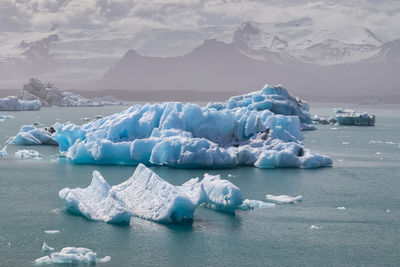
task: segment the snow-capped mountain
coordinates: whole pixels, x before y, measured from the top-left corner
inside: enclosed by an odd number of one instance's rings
[[[327,28],[322,27],[311,18],[304,17],[299,19],[278,23],[266,23],[246,22],[238,26],[224,25],[210,25],[193,28],[174,29],[170,28],[145,28],[131,32],[129,30],[116,32],[105,29],[87,30],[68,30],[53,24],[51,31],[22,34],[6,32],[0,38],[0,87],[21,87],[20,83],[33,76],[56,83],[62,87],[86,89],[96,89],[100,80],[117,67],[123,65],[127,58],[133,57],[137,61],[162,61],[161,58],[172,58],[164,61],[178,61],[184,58],[192,58],[203,53],[210,62],[215,62],[214,58],[220,58],[224,60],[219,66],[223,68],[223,63],[230,62],[237,63],[236,59],[242,56],[249,62],[265,63],[273,69],[263,80],[284,82],[291,71],[296,75],[304,70],[316,69],[322,66],[330,66],[354,64],[372,64],[398,60],[398,41],[383,42],[370,30],[364,27],[354,26]],[[289,68],[286,75],[282,76],[275,69]],[[150,75],[138,69],[137,71],[145,76]],[[243,76],[249,71],[242,68]],[[123,54],[130,49],[130,51],[120,60]],[[225,56],[230,53],[234,59]],[[131,71],[123,70],[129,76]],[[200,62],[192,61],[195,65]],[[215,42],[205,41],[211,39]],[[201,64],[206,65],[205,61]]]

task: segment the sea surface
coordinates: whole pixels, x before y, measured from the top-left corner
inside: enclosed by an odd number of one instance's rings
[[[247,211],[238,211],[235,215],[217,212],[201,207],[196,210],[193,224],[160,224],[136,218],[132,219],[130,224],[121,226],[91,221],[68,213],[58,196],[59,190],[65,187],[86,187],[90,183],[93,170],[99,170],[110,184],[118,184],[127,179],[135,171],[135,166],[72,165],[60,157],[56,146],[8,147],[9,156],[0,160],[0,266],[32,266],[35,259],[47,255],[41,249],[43,241],[57,250],[69,246],[90,248],[97,253],[98,257],[111,256],[111,261],[98,266],[343,266],[400,266],[400,106],[375,105],[371,106],[342,104],[341,106],[375,114],[377,118],[375,127],[355,127],[319,125],[316,131],[304,132],[306,146],[318,152],[330,155],[333,160],[333,167],[314,169],[261,169],[250,167],[215,170],[200,169],[186,170],[155,166],[150,168],[172,184],[179,185],[193,177],[202,177],[204,173],[219,174],[239,187],[244,198],[265,200],[265,194],[303,196],[301,203]],[[81,117],[94,118],[96,114],[109,115],[126,107],[103,107],[99,108],[44,108],[40,111],[22,112],[0,112],[0,115],[11,115],[15,118],[0,122],[0,144],[17,133],[21,125],[37,122],[47,126],[57,121],[64,122],[69,121],[82,124]],[[33,149],[42,153],[42,159],[35,160],[19,159],[13,155],[19,149]],[[313,114],[328,115],[340,104],[311,104]],[[59,234],[45,234],[45,230],[59,230]],[[320,229],[310,229],[313,224]]]

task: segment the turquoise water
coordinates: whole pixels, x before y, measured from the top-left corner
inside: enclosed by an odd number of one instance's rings
[[[67,246],[87,247],[98,253],[98,257],[111,256],[111,261],[98,266],[152,266],[157,265],[208,266],[290,266],[398,266],[400,262],[400,114],[399,106],[356,106],[346,105],[346,107],[373,113],[378,117],[376,127],[362,127],[318,126],[318,131],[306,132],[306,145],[314,150],[330,155],[334,162],[334,167],[311,170],[307,169],[287,169],[265,170],[250,167],[221,170],[181,170],[164,167],[150,167],[158,174],[173,184],[181,184],[191,177],[201,176],[206,172],[220,175],[240,187],[245,198],[265,200],[265,194],[303,195],[303,202],[293,205],[280,205],[275,207],[250,211],[238,211],[235,216],[217,212],[200,207],[196,210],[194,223],[190,224],[158,224],[133,217],[130,226],[119,226],[98,222],[93,222],[67,212],[58,197],[58,191],[64,187],[85,187],[90,183],[92,171],[98,169],[111,184],[117,184],[128,178],[134,171],[134,166],[96,166],[72,165],[59,158],[57,147],[47,146],[28,147],[39,151],[44,157],[40,160],[21,160],[14,157],[14,152],[25,147],[8,146],[9,156],[0,160],[0,266],[31,266],[35,259],[48,254],[41,251],[43,240],[58,250]],[[97,114],[107,115],[123,109],[123,107],[106,107],[102,108],[45,108],[38,112],[0,112],[0,115],[12,114],[15,118],[0,122],[0,142],[4,143],[10,136],[15,135],[21,125],[37,122],[47,125],[52,124],[56,119],[81,123],[80,117],[93,117]],[[313,114],[329,115],[334,104],[313,105]],[[59,234],[45,234],[44,230],[60,230]],[[312,224],[323,228],[318,230],[309,229]],[[346,210],[337,210],[343,205]]]

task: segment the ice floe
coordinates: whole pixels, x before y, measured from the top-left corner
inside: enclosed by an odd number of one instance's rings
[[[312,230],[319,230],[323,229],[323,227],[315,225],[311,225],[310,228]]]
[[[343,206],[340,206],[336,208],[339,210],[346,210],[347,208]]]
[[[255,200],[245,199],[241,205],[240,204],[239,209],[246,210],[248,210],[258,208],[266,208],[275,207],[276,205],[275,203],[271,203],[265,202],[259,200]]]
[[[41,105],[40,101],[36,100],[28,101],[30,100],[24,100],[20,99],[15,96],[9,96],[5,98],[0,98],[0,111],[35,111],[40,109]]]
[[[10,115],[0,115],[0,122],[14,118],[14,116]]]
[[[18,134],[12,138],[11,139],[9,143],[17,145],[57,145],[58,143],[52,138],[52,134],[55,130],[51,127],[47,128],[36,128],[35,126],[31,125],[25,125],[23,126],[22,126]]]
[[[49,246],[48,246],[46,242],[43,242],[42,246],[42,250],[46,252],[52,251],[55,249],[53,248]]]
[[[286,195],[274,195],[268,194],[267,193],[266,198],[269,202],[272,202],[278,204],[290,204],[299,202],[303,200],[303,199],[301,195],[294,197]]]
[[[94,264],[97,262],[107,262],[111,260],[111,256],[107,256],[103,258],[97,259],[97,254],[91,250],[86,248],[72,247],[65,247],[59,252],[55,252],[50,254],[50,256],[45,256],[37,259],[33,262],[38,265],[42,265],[54,263],[61,264],[77,264],[81,263],[90,264]]]
[[[33,150],[19,150],[15,152],[15,157],[22,159],[40,159],[42,158],[41,154],[37,151]]]
[[[61,232],[58,230],[45,230],[44,233],[49,234],[55,234]]]

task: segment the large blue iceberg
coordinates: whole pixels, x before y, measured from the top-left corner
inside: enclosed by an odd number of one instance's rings
[[[48,140],[46,131],[42,131],[44,140],[57,142],[61,153],[71,162],[79,164],[125,164],[136,165],[140,163],[148,165],[164,165],[180,168],[218,168],[248,165],[262,168],[295,167],[313,168],[332,165],[332,160],[327,156],[318,154],[304,147],[301,141],[304,139],[301,128],[311,129],[312,123],[307,103],[293,97],[282,87],[266,87],[262,91],[231,99],[227,103],[211,104],[205,107],[189,103],[170,102],[158,104],[135,105],[123,111],[80,126],[70,123],[53,125],[54,132]],[[15,144],[27,144],[32,140],[31,135],[38,137],[36,130],[22,128],[20,133],[11,141]]]

